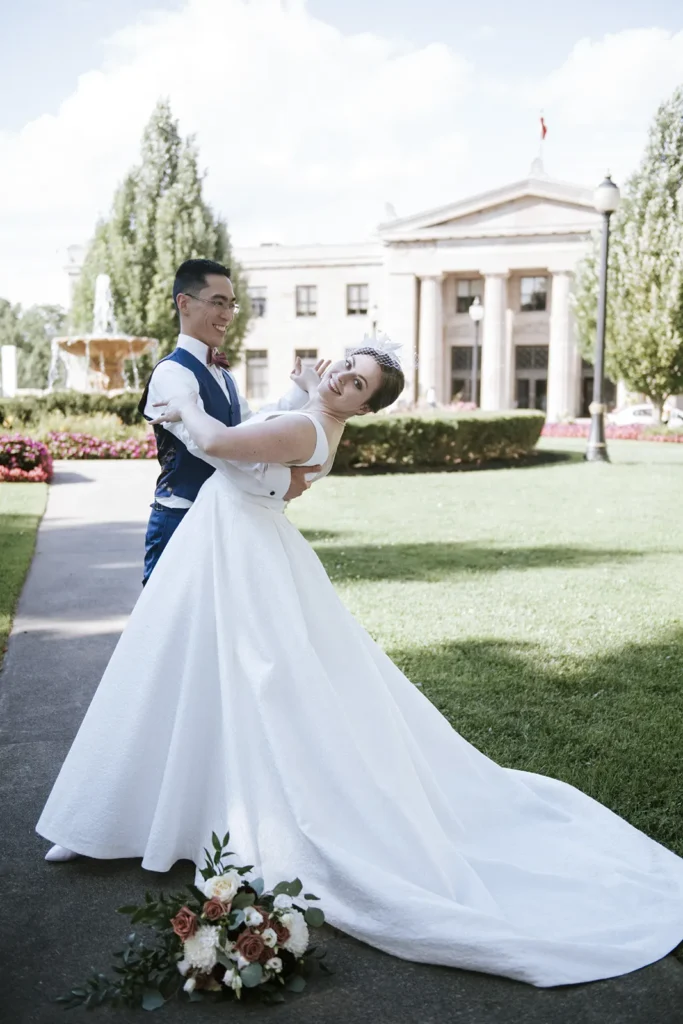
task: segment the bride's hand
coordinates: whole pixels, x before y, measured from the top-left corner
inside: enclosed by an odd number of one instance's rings
[[[151,421],[152,425],[161,425],[165,423],[179,422],[182,421],[182,413],[184,408],[191,404],[196,404],[196,399],[187,398],[182,400],[171,400],[154,403],[154,408],[162,408],[163,411],[159,413],[157,417]]]
[[[291,374],[290,377],[301,389],[309,394],[317,389],[323,376],[331,364],[331,360],[319,360],[314,367],[310,367],[302,368],[301,357],[296,357],[294,369]]]

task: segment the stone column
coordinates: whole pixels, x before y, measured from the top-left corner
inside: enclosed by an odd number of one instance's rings
[[[420,402],[431,401],[436,402],[442,400],[443,390],[442,350],[443,345],[441,282],[440,278],[430,276],[421,278],[419,338],[419,398]]]
[[[386,311],[381,310],[381,326],[393,341],[400,343],[402,347],[398,353],[405,376],[406,385],[400,400],[403,404],[412,406],[415,401],[415,370],[417,357],[417,279],[414,274],[404,274],[392,273],[387,276],[384,294],[385,298],[384,305]]]
[[[580,379],[580,359],[575,338],[573,320],[570,304],[570,295],[572,275],[566,272],[559,272],[552,275],[552,295],[550,320],[547,416],[548,422],[557,422],[568,417],[573,417],[578,414]]]
[[[507,393],[506,338],[507,274],[490,274],[485,276],[483,330],[482,334],[481,409],[489,411],[498,411],[508,407]]]

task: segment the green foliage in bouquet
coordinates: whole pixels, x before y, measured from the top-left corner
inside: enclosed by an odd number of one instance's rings
[[[326,921],[322,909],[299,905],[295,900],[318,901],[310,892],[302,897],[302,881],[281,882],[271,891],[265,891],[263,878],[248,878],[253,866],[238,867],[225,861],[233,854],[228,850],[229,832],[221,842],[215,832],[212,836],[213,852],[205,850],[206,864],[201,873],[204,886],[188,885],[187,893],[154,896],[147,892],[144,906],[123,906],[117,911],[152,932],[150,936],[129,935],[122,950],[113,954],[118,962],[113,967],[114,979],[95,971],[87,981],[56,1000],[68,1009],[83,1005],[88,1009],[105,1004],[156,1010],[176,996],[191,1001],[237,999],[250,992],[266,1003],[284,1002],[284,991],[302,993],[313,968],[332,973],[323,961],[325,954],[309,944],[309,928],[320,928]]]

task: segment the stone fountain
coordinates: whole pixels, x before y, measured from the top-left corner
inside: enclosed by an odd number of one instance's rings
[[[60,374],[60,364],[64,369],[66,380],[63,386],[67,389],[83,392],[109,392],[127,389],[124,368],[126,360],[131,360],[133,376],[133,388],[138,389],[140,385],[137,360],[143,353],[149,352],[154,357],[158,348],[158,339],[126,335],[118,331],[114,315],[110,278],[105,274],[99,274],[96,280],[94,306],[93,331],[89,334],[56,337],[52,341],[52,355],[47,389],[52,391]]]

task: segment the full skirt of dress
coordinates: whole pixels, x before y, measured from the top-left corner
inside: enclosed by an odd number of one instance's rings
[[[307,891],[316,893],[331,925],[397,957],[502,975],[543,987],[619,976],[663,957],[683,939],[683,860],[571,785],[532,773],[501,767],[467,742],[388,658],[342,604],[314,551],[283,513],[283,503],[246,495],[217,471],[207,483],[168,546],[133,611],[40,818],[36,831],[51,841],[93,858],[141,857],[144,868],[166,872],[179,858],[201,863],[212,832],[229,833],[238,862],[255,865],[267,884],[299,876]]]

